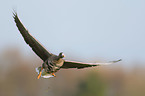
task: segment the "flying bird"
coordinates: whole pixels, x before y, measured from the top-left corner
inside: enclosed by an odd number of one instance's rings
[[[72,61],[66,60],[62,58],[64,58],[64,54],[62,52],[57,55],[53,54],[49,52],[34,38],[28,31],[21,22],[16,12],[14,12],[13,15],[14,20],[18,29],[23,37],[25,41],[32,49],[43,61],[43,62],[42,66],[41,66],[37,68],[36,69],[37,73],[38,72],[37,80],[38,79],[41,77],[48,78],[57,76],[55,74],[55,73],[62,68],[66,69],[73,68],[82,69],[82,68],[98,66],[102,65],[106,65],[115,63],[121,61],[121,59],[116,61],[113,61],[105,63],[87,63]]]

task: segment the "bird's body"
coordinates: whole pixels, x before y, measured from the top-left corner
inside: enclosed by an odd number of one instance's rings
[[[58,56],[54,55],[51,56],[43,63],[41,67],[37,68],[36,67],[36,71],[37,71],[39,75],[38,76],[38,80],[41,74],[40,73],[42,70],[42,77],[47,78],[55,76],[54,72],[55,74],[59,69],[60,71],[61,65],[62,67],[64,63],[64,59],[60,58],[58,60]],[[49,76],[46,76],[47,75]]]
[[[110,64],[115,63],[121,61],[121,59],[119,60],[106,63],[85,63],[72,61],[64,60],[63,58],[64,56],[62,52],[58,55],[55,55],[49,52],[29,33],[23,25],[19,19],[16,12],[14,14],[13,12],[13,17],[17,27],[18,27],[18,29],[22,35],[25,41],[32,49],[43,61],[43,62],[42,66],[41,66],[37,68],[36,69],[36,70],[38,73],[39,74],[37,78],[39,79],[40,77],[41,76],[45,78],[54,77],[55,75],[54,73],[61,69],[62,68],[66,69],[70,68],[74,68],[81,69],[83,68],[96,66]]]
[[[57,57],[59,56],[53,55],[51,56],[44,62],[42,66],[46,71],[50,73],[57,72],[63,64],[64,63],[64,59]]]

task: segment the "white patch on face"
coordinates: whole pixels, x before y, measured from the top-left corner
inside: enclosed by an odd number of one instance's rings
[[[62,57],[65,57],[64,53],[62,53]]]
[[[54,77],[53,75],[46,72],[45,71],[43,68],[42,72],[41,77],[45,78],[49,78]],[[37,73],[39,74],[41,68],[37,67],[36,70]]]

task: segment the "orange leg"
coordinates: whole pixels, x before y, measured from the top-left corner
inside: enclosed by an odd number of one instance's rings
[[[57,76],[53,73],[51,74],[55,77]]]
[[[39,79],[41,75],[43,68],[44,67],[42,67],[38,76],[37,75],[37,79]]]

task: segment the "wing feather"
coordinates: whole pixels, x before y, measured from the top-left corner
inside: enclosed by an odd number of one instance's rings
[[[23,25],[19,19],[17,15],[17,13],[13,13],[13,17],[17,27],[18,27],[18,29],[22,35],[25,41],[32,49],[44,62],[47,58],[48,59],[51,54],[51,53],[48,52],[36,39],[32,36],[30,34]]]
[[[115,63],[121,61],[121,59],[120,59],[116,61],[112,61],[107,63],[84,63],[80,62],[70,61],[65,60],[64,64],[62,64],[64,65],[60,67],[66,69],[69,68],[75,68],[79,69],[89,67],[98,66],[103,65],[107,65]]]

